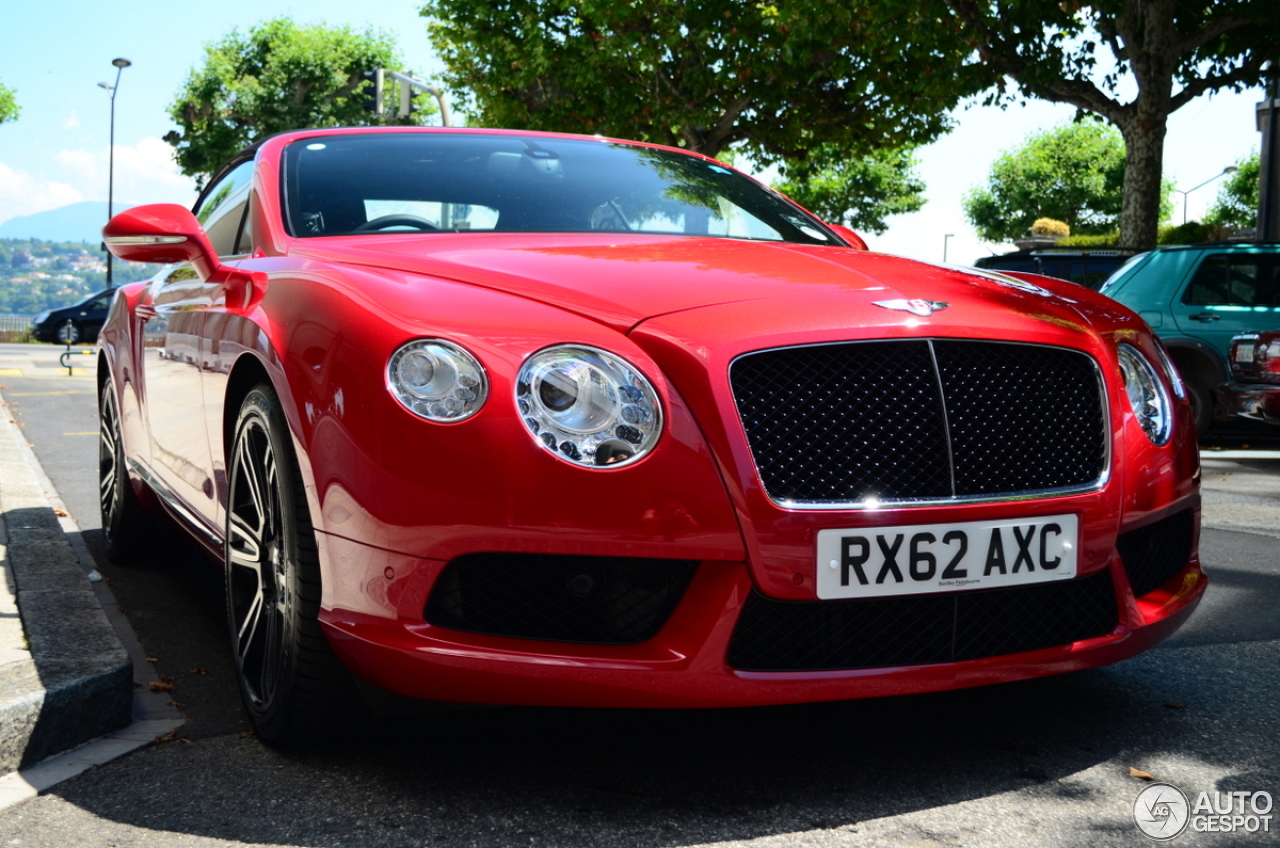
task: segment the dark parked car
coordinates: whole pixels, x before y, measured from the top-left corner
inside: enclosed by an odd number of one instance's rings
[[[1280,425],[1280,330],[1240,334],[1232,339],[1230,354],[1231,381],[1219,389],[1219,396],[1225,409],[1232,414]]]
[[[1049,248],[1016,251],[1011,253],[980,258],[974,263],[975,267],[991,270],[1025,272],[1040,274],[1070,281],[1096,290],[1134,254],[1135,250],[1120,248]]]
[[[1280,327],[1280,243],[1218,243],[1160,247],[1134,258],[1104,284],[1101,292],[1139,313],[1163,341],[1187,385],[1195,410],[1198,429],[1204,433],[1214,424],[1215,406],[1229,412],[1220,395],[1220,388],[1230,380],[1228,353],[1234,336],[1264,327]]]
[[[106,320],[116,289],[112,288],[94,294],[82,301],[70,306],[38,314],[33,322],[33,335],[37,341],[71,344],[83,342],[92,343],[96,341],[100,329]]]

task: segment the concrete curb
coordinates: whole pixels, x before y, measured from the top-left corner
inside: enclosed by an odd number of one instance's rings
[[[5,575],[0,584],[0,774],[27,767],[131,724],[134,674],[128,653],[111,624],[51,504],[52,493],[43,488],[32,453],[6,410],[0,406],[0,571]]]

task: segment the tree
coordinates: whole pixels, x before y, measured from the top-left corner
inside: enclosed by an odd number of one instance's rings
[[[17,104],[14,90],[0,83],[0,124],[9,121],[16,120],[20,112],[20,108]]]
[[[821,149],[804,163],[788,166],[786,176],[775,185],[777,189],[825,220],[866,232],[881,234],[889,227],[884,220],[887,216],[918,211],[925,203],[922,193],[926,186],[915,171],[916,160],[912,149],[878,151],[862,157],[847,156],[827,149]]]
[[[1236,170],[1221,187],[1215,202],[1206,216],[1206,222],[1213,225],[1244,228],[1256,227],[1259,204],[1260,155],[1255,153],[1238,161]]]
[[[1160,210],[1163,147],[1168,116],[1200,95],[1223,89],[1240,90],[1258,83],[1266,73],[1273,73],[1280,59],[1280,14],[1276,14],[1275,0],[1097,0],[1087,4],[1062,0],[939,0],[962,22],[975,50],[976,61],[1014,83],[1016,89],[1031,97],[1072,105],[1106,119],[1121,131],[1127,148],[1121,213],[1121,245],[1138,248],[1154,247]],[[1265,62],[1272,62],[1272,72],[1262,70]]]
[[[1125,144],[1119,132],[1098,122],[1086,121],[1069,123],[1028,137],[1021,146],[1006,151],[993,163],[986,187],[970,190],[963,202],[966,216],[983,240],[1002,243],[1027,236],[1035,219],[1049,217],[1069,225],[1072,234],[1100,234],[1114,230],[1121,213],[1122,187],[1125,169]]]
[[[244,35],[235,29],[220,41],[206,46],[205,66],[193,71],[169,109],[182,131],[169,133],[165,139],[177,148],[175,158],[183,173],[196,177],[199,186],[228,159],[257,140],[278,132],[300,128],[369,124],[379,119],[364,106],[369,82],[362,74],[378,68],[401,69],[391,37],[370,30],[359,34],[348,27],[300,26],[284,17],[259,24]],[[431,109],[411,115],[406,122],[420,123]]]
[[[942,8],[926,15],[904,2],[895,28],[884,27],[883,4],[870,0],[513,0],[497,4],[476,0],[429,0],[421,14],[430,18],[431,41],[449,69],[446,78],[482,125],[604,134],[668,144],[715,156],[735,145],[760,165],[784,159],[800,161],[821,142],[858,154],[930,141],[950,127],[947,111],[963,94],[983,88],[986,70],[959,67],[969,47],[956,37],[959,26]]]

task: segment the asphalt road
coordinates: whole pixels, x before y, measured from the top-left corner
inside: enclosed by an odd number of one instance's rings
[[[1233,460],[1204,455],[1205,525],[1201,549],[1213,585],[1190,624],[1157,650],[1110,667],[1037,681],[934,695],[784,708],[701,711],[607,711],[500,708],[436,712],[377,719],[322,752],[291,756],[265,748],[251,735],[241,714],[224,639],[218,570],[182,546],[158,542],[154,560],[122,568],[102,558],[96,499],[96,420],[92,377],[57,372],[57,349],[0,345],[0,387],[142,641],[188,720],[175,741],[135,752],[0,815],[0,846],[686,846],[719,845],[786,846],[1131,846],[1151,844],[1132,824],[1132,803],[1144,783],[1128,771],[1135,767],[1188,792],[1267,791],[1280,798],[1280,636],[1280,433],[1249,429],[1222,435],[1220,445],[1275,450],[1277,459]],[[1280,844],[1280,807],[1267,834],[1184,833],[1177,845]]]

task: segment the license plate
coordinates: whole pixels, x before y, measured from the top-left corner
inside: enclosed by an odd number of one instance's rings
[[[1068,579],[1077,575],[1078,521],[1074,513],[1044,517],[974,522],[853,529],[820,530],[817,536],[817,595],[823,599],[878,597],[986,589]]]
[[[1234,350],[1234,361],[1240,363],[1253,363],[1255,356],[1254,345],[1251,341],[1247,343],[1241,343],[1236,346]]]

